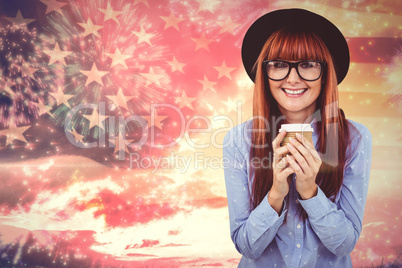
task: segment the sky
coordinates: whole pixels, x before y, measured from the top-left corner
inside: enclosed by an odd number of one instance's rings
[[[396,1],[255,1],[203,0],[171,1],[143,0],[0,0],[0,266],[89,267],[208,267],[213,266],[236,267],[241,257],[231,240],[222,161],[223,138],[228,130],[252,117],[253,84],[243,68],[240,51],[243,37],[250,25],[264,13],[283,8],[304,8],[324,16],[337,25],[346,38],[350,49],[351,62],[348,75],[339,86],[339,104],[348,118],[366,125],[373,136],[373,156],[368,197],[361,236],[351,256],[355,267],[402,265],[400,162],[402,149],[401,114],[402,8]]]

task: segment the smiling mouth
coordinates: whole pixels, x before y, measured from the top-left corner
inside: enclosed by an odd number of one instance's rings
[[[302,95],[306,90],[307,92],[307,89],[288,89],[282,88],[282,89],[287,95],[298,96]]]

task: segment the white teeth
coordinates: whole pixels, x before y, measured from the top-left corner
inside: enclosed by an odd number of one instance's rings
[[[303,93],[306,89],[296,90],[290,90],[284,89],[284,90],[286,93],[295,95]]]

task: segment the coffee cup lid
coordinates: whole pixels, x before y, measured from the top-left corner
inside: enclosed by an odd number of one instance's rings
[[[288,132],[314,132],[314,131],[310,124],[282,124],[280,129],[279,132],[283,131],[281,130],[285,130]]]

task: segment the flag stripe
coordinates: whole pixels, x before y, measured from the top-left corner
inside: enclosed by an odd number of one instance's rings
[[[373,146],[372,151],[372,169],[383,170],[400,170],[402,169],[402,165],[400,163],[400,157],[402,154],[402,146],[398,145],[400,146]]]
[[[347,116],[347,118],[360,123],[366,126],[369,130],[373,138],[373,146],[402,146],[401,118],[400,114],[399,117],[387,117],[383,116],[379,117],[357,116]]]
[[[400,193],[400,187],[398,187],[400,179],[401,170],[399,169],[395,170],[391,169],[386,170],[380,169],[381,170],[376,169],[372,169],[370,174],[369,195],[372,200],[377,196],[392,196],[394,200],[402,201],[402,196]]]
[[[338,91],[353,92],[378,93],[381,94],[390,94],[393,86],[390,81],[386,80],[390,78],[390,73],[395,67],[389,64],[379,63],[358,63],[352,62],[350,65],[349,71],[343,82],[338,86]]]
[[[402,38],[398,38],[392,37],[393,38],[363,37],[358,37],[354,38],[347,38],[350,52],[351,62],[377,63],[389,63],[396,54],[401,51],[402,43]]]
[[[390,102],[391,97],[387,95],[371,93],[353,92],[339,92],[339,98],[340,106],[345,112],[347,117],[361,116],[378,117],[390,117],[392,118],[401,116],[397,109],[396,105]]]

